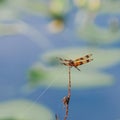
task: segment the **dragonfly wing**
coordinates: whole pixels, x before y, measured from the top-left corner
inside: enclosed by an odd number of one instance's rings
[[[69,60],[60,58],[57,59],[59,59],[61,64],[63,64],[67,66],[69,66]]]
[[[92,61],[94,59],[88,59],[86,60],[78,61],[74,61],[74,66],[76,67],[80,65],[82,65]]]
[[[61,58],[57,58],[61,61],[64,62],[69,62],[69,60]]]
[[[82,61],[86,60],[92,56],[92,54],[87,54],[89,55],[85,55],[84,57],[81,57],[77,59],[74,60],[76,61]]]

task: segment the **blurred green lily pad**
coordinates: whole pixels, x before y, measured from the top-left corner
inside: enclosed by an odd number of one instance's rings
[[[51,120],[53,119],[53,115],[51,111],[47,108],[42,105],[38,104],[36,104],[33,102],[25,100],[15,100],[11,101],[0,103],[0,120]]]
[[[35,64],[33,67],[32,66],[28,72],[28,77],[30,85],[34,86],[35,85],[40,84],[48,78],[47,71],[48,73],[47,69],[40,64]]]

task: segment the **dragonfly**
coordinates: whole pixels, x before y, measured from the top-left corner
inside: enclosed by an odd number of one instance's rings
[[[65,65],[65,66],[74,67],[78,70],[80,71],[81,70],[77,67],[79,66],[90,62],[94,59],[90,58],[92,55],[93,54],[88,54],[84,56],[76,59],[74,60],[68,59],[70,60],[67,59],[59,58],[60,62],[61,63]]]

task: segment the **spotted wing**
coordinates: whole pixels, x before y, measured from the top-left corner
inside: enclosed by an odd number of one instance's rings
[[[69,66],[69,60],[60,58],[58,58],[60,61],[60,63],[65,64],[63,65]]]
[[[88,59],[86,60],[78,61],[74,61],[74,66],[76,67],[80,65],[82,65],[92,61],[94,59]]]
[[[74,66],[77,67],[77,66],[85,64],[92,61],[92,60],[94,60],[89,58],[93,55],[91,54],[89,54],[85,56],[74,60]]]
[[[74,60],[75,62],[79,61],[77,62],[82,61],[84,61],[88,59],[92,56],[92,54],[88,54],[88,55],[83,56],[85,57],[81,57],[79,58]]]

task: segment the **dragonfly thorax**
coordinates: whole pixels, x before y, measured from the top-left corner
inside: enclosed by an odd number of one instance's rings
[[[70,66],[74,66],[74,61],[73,60],[69,60],[69,64]]]

